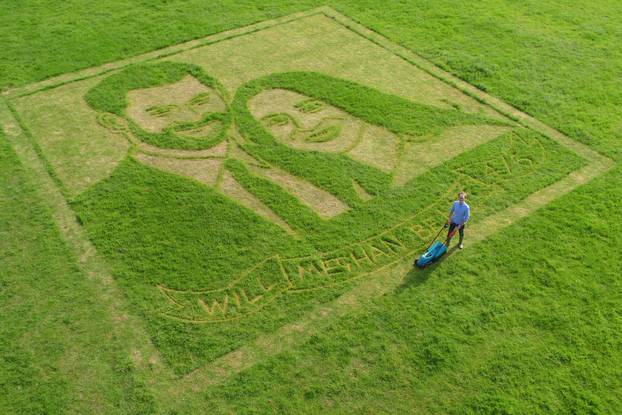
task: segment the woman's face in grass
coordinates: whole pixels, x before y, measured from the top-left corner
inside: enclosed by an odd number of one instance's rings
[[[222,127],[220,119],[211,119],[210,115],[226,111],[225,103],[217,91],[204,85],[191,75],[187,76],[175,83],[154,87],[129,91],[127,97],[128,105],[125,111],[127,117],[146,132],[155,134],[167,131],[186,137],[203,138],[212,136]]]
[[[365,123],[355,118],[341,110],[324,102],[292,91],[280,89],[271,89],[262,91],[250,99],[249,108],[254,117],[260,120],[265,128],[281,143],[297,149],[311,150],[329,152],[343,152],[355,145]]]

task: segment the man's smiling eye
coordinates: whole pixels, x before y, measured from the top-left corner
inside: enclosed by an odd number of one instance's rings
[[[166,116],[171,113],[171,112],[177,108],[177,106],[173,104],[168,105],[154,106],[153,106],[146,109],[146,112],[150,115],[156,117],[162,117]]]

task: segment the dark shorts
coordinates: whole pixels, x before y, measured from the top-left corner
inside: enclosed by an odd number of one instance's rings
[[[454,230],[458,225],[457,224],[452,222],[449,227],[448,232],[448,236],[446,237],[450,238],[450,236]],[[464,229],[466,224],[463,224],[458,230],[460,237],[463,238],[464,236]]]

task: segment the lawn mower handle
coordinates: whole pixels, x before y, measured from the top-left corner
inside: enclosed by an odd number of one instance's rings
[[[426,249],[428,251],[434,242],[443,231],[445,229],[449,226],[448,223],[445,223],[441,228],[434,238],[431,241]]]

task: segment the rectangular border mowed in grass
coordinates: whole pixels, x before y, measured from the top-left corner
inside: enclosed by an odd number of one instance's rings
[[[270,345],[270,333],[277,333],[283,342],[283,331],[278,329],[313,314],[314,307],[322,305],[329,310],[343,296],[360,288],[374,279],[374,273],[360,273],[359,278],[330,289],[285,296],[266,307],[264,316],[224,325],[194,325],[166,318],[157,312],[160,307],[149,306],[160,294],[152,280],[147,284],[140,282],[153,277],[144,273],[156,270],[157,261],[144,268],[139,264],[132,265],[122,253],[122,247],[107,244],[103,237],[105,230],[86,224],[86,230],[76,223],[67,202],[81,209],[85,218],[88,214],[111,213],[84,206],[89,202],[76,204],[76,195],[67,186],[62,173],[49,156],[32,124],[33,116],[25,117],[18,103],[61,88],[82,90],[80,85],[94,83],[104,75],[132,64],[160,59],[179,60],[182,53],[195,60],[201,60],[200,48],[230,40],[243,41],[245,35],[257,34],[270,29],[287,33],[288,24],[297,24],[314,19],[326,20],[341,35],[345,29],[361,41],[374,45],[373,50],[388,52],[395,58],[442,83],[456,94],[487,108],[488,113],[498,113],[518,124],[519,134],[541,144],[541,153],[550,157],[540,165],[542,170],[514,181],[483,183],[495,187],[481,190],[480,209],[470,228],[473,239],[482,238],[607,170],[613,164],[609,160],[521,112],[454,77],[414,54],[328,8],[320,8],[224,33],[121,61],[51,79],[8,92],[4,98],[9,106],[0,110],[0,121],[24,163],[39,172],[43,183],[56,197],[50,199],[62,228],[78,255],[87,265],[104,269],[108,266],[136,314],[146,322],[148,336],[157,348],[144,347],[153,359],[151,365],[162,366],[163,373],[172,368],[171,379],[197,368],[189,379],[209,378],[210,370],[222,374],[243,369],[257,359],[283,349]],[[413,181],[412,186],[430,187],[430,191],[409,199],[408,185],[402,194],[396,193],[393,200],[408,200],[398,213],[404,223],[410,218],[402,213],[409,206],[428,207],[437,221],[447,202],[445,191],[454,171],[463,165],[495,154],[512,137],[506,136],[476,148],[431,170]],[[167,174],[154,174],[130,160],[120,162],[125,166],[122,174],[103,179],[109,181],[131,179],[145,174],[154,186],[166,186],[174,180]],[[406,250],[383,263],[383,267],[406,261],[418,249],[433,224],[419,218],[420,222],[413,223],[429,230]],[[34,118],[43,123],[53,106],[41,106]],[[290,58],[294,70],[305,57],[292,51]],[[376,79],[377,86],[386,86],[391,77],[385,73]],[[111,158],[125,150],[120,146],[102,155]],[[475,166],[473,176],[485,174],[487,166]],[[199,192],[194,184],[185,183],[188,193]],[[268,53],[279,45],[266,45],[266,49],[255,53]],[[374,216],[375,211],[362,209],[361,215]],[[304,36],[292,36],[292,41],[305,42]],[[89,237],[100,253],[94,255]],[[236,354],[237,363],[225,359]],[[263,334],[263,344],[253,340]],[[102,178],[113,173],[103,169]],[[363,73],[358,76],[374,77],[372,73]],[[334,231],[338,240],[340,227],[336,227]],[[132,229],[118,229],[129,235]],[[326,51],[336,47],[328,42]],[[50,177],[57,188],[50,188]],[[338,42],[339,38],[326,37],[331,41]],[[304,338],[300,333],[291,332],[296,336]],[[313,25],[307,25],[308,30],[313,31]],[[373,296],[374,290],[364,295]]]

